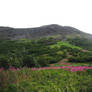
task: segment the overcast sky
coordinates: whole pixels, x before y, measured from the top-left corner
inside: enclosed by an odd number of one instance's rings
[[[86,32],[88,33],[92,33],[92,0],[0,0],[0,26],[7,26],[19,28],[36,27],[44,25],[53,24],[57,24],[65,26],[71,26]]]

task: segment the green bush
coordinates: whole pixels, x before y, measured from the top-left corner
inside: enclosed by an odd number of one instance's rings
[[[81,62],[79,63],[86,62],[92,62],[92,56],[82,57],[84,56],[80,57],[82,56],[79,56],[75,57],[71,57],[67,58],[69,59],[69,62]]]
[[[12,66],[16,68],[25,67],[33,67],[48,66],[48,64],[56,63],[63,59],[68,57],[70,55],[76,57],[78,58],[72,59],[75,60],[77,63],[77,60],[81,62],[82,61],[88,60],[88,62],[92,60],[91,55],[92,57],[92,53],[88,52],[89,53],[85,53],[81,51],[82,49],[82,48],[75,46],[72,45],[67,42],[62,42],[55,40],[54,40],[50,38],[49,39],[43,38],[45,39],[31,40],[24,39],[20,40],[14,40],[10,41],[12,40],[1,41],[0,44],[0,56],[1,58],[0,63],[0,67],[8,68],[8,67]],[[81,58],[78,57],[79,55]]]
[[[9,66],[8,59],[4,56],[0,56],[0,68],[3,67],[6,69],[10,67]]]

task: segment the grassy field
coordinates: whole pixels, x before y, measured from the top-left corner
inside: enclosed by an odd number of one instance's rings
[[[92,92],[92,67],[86,67],[88,66],[82,67],[84,66],[76,67],[71,67],[67,66],[65,67],[50,67],[34,68],[26,68],[16,69],[12,67],[8,70],[0,69],[0,92]],[[71,71],[71,69],[74,69],[74,71]]]

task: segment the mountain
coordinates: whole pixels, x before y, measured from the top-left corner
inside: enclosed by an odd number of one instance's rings
[[[18,28],[4,27],[0,27],[0,40],[11,40],[26,39],[24,38],[29,39],[35,39],[45,37],[53,37],[59,39],[63,39],[63,40],[69,37],[72,38],[78,36],[79,37],[92,38],[92,35],[90,34],[85,33],[75,28],[67,26],[62,26],[55,24],[50,24],[52,25],[47,25],[39,27],[33,28]]]

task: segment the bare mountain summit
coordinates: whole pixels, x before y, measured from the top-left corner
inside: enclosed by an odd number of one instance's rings
[[[67,26],[62,26],[55,24],[51,24],[53,25],[47,25],[39,27],[33,28],[18,28],[4,27],[0,27],[0,40],[11,40],[26,39],[24,38],[29,39],[35,39],[45,37],[56,37],[58,40],[58,38],[61,39],[65,39],[67,37],[73,37],[80,36],[81,37],[92,38],[92,35],[90,34],[85,33],[75,28]]]

